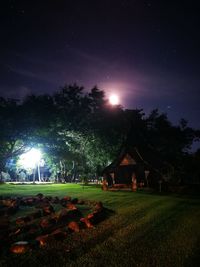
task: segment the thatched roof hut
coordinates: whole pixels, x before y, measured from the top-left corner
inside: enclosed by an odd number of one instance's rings
[[[127,186],[131,186],[133,182],[133,177],[135,177],[137,181],[137,184],[149,185],[149,183],[153,184],[158,183],[158,180],[162,179],[162,174],[159,170],[164,167],[164,163],[150,151],[146,151],[142,155],[136,147],[123,147],[118,155],[114,161],[108,166],[104,169],[103,174],[104,177],[107,181],[109,187],[121,185]]]

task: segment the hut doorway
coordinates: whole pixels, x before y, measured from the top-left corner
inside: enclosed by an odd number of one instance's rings
[[[116,169],[115,176],[115,184],[131,184],[132,182],[132,174],[136,171],[133,165],[128,165],[130,166],[120,166]]]

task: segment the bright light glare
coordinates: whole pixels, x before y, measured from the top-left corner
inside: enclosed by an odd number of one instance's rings
[[[109,101],[111,105],[115,105],[119,104],[119,97],[116,95],[114,94],[109,97]]]
[[[19,164],[25,168],[35,168],[38,163],[40,162],[41,158],[42,154],[41,156],[41,151],[37,149],[33,148],[32,149],[25,153],[21,155],[19,160]]]

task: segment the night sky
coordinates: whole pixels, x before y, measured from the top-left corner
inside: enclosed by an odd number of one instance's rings
[[[0,5],[0,95],[18,98],[31,93],[52,93],[65,83],[69,84],[76,83],[90,89],[95,85],[104,90],[108,97],[111,92],[119,94],[121,104],[126,108],[143,108],[147,112],[154,108],[158,108],[163,112],[167,112],[170,118],[175,124],[182,117],[187,119],[193,127],[200,128],[200,66],[200,45],[199,38],[200,28],[198,8],[194,1],[174,1],[110,0],[77,1],[57,0],[28,0],[24,1],[12,0],[1,0]]]

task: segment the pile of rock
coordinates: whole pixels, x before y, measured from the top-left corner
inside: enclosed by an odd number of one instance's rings
[[[71,232],[78,232],[82,229],[87,228],[93,228],[95,224],[97,224],[105,218],[106,214],[106,210],[101,202],[79,200],[79,199],[66,196],[62,198],[54,197],[50,196],[46,197],[42,194],[38,194],[33,197],[10,198],[0,199],[0,249],[5,248],[13,253],[24,253],[36,247],[43,247],[52,241],[65,239]],[[23,217],[18,217],[13,221],[12,216],[23,206],[28,206],[33,207],[34,211]],[[91,212],[84,217],[81,211],[78,207],[80,205],[86,205]],[[59,205],[60,209],[55,211],[55,204]]]

